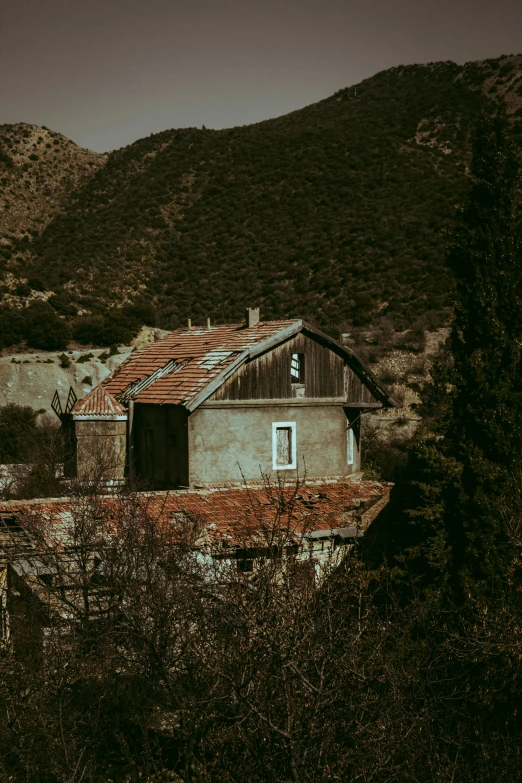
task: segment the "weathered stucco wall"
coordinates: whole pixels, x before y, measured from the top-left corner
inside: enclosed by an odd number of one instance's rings
[[[347,434],[348,422],[344,407],[337,405],[310,401],[286,405],[210,402],[197,409],[189,418],[190,485],[240,481],[242,476],[249,480],[260,480],[261,473],[273,475],[273,422],[295,422],[297,469],[279,471],[287,477],[303,476],[305,471],[308,477],[340,476],[349,475],[359,470],[359,435],[358,420],[354,424],[354,457],[352,465],[348,464]]]
[[[79,478],[87,480],[97,477],[102,477],[116,480],[123,479],[125,473],[126,451],[126,438],[127,422],[123,420],[91,420],[91,421],[75,421],[77,473]]]

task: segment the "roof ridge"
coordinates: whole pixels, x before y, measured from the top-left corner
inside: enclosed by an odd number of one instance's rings
[[[300,318],[260,322],[249,328],[242,323],[220,324],[198,328],[181,327],[170,332],[159,340],[132,353],[103,384],[114,397],[123,401],[122,395],[133,386],[138,388],[135,398],[137,402],[182,404],[188,407],[200,400],[210,385],[217,382],[237,365],[248,358],[250,352],[265,343],[276,340],[280,332],[282,340],[286,331],[299,328],[302,323]],[[158,372],[173,362],[185,365],[177,372]]]
[[[208,327],[181,327],[170,332],[159,340],[131,354],[102,385],[116,398],[122,400],[125,392],[135,386],[137,390],[134,399],[141,403],[182,405],[191,413],[221,386],[230,375],[246,362],[282,343],[300,332],[319,339],[323,344],[349,361],[351,367],[379,402],[386,407],[397,404],[373,373],[351,349],[300,318],[259,322],[251,327],[237,323],[212,325]],[[172,363],[184,365],[177,373],[166,369]],[[167,371],[159,372],[164,367]]]

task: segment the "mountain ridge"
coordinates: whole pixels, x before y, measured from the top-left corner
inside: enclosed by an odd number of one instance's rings
[[[450,62],[395,67],[286,116],[225,130],[187,129],[169,130],[141,139],[94,162],[83,182],[81,169],[74,191],[21,250],[19,238],[14,258],[5,259],[2,294],[6,303],[14,303],[19,284],[30,288],[32,297],[48,298],[61,319],[102,319],[126,302],[138,304],[142,313],[156,311],[160,325],[170,329],[190,318],[198,322],[238,320],[247,305],[260,305],[264,319],[301,315],[332,331],[347,330],[388,316],[401,328],[412,324],[427,311],[438,313],[439,323],[448,304],[449,277],[444,265],[445,232],[450,231],[454,204],[465,196],[470,133],[482,110],[495,111],[496,100],[504,101],[516,140],[522,139],[522,55],[459,65]]]

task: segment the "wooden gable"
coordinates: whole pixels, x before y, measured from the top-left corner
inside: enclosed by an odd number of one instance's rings
[[[208,400],[258,400],[307,398],[334,399],[352,406],[378,405],[379,402],[363,379],[350,364],[345,352],[333,349],[314,334],[299,333],[240,366],[214,393]],[[298,355],[303,365],[303,376],[298,383],[291,373],[292,358]]]

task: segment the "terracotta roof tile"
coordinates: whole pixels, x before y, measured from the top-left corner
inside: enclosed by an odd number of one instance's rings
[[[364,529],[387,501],[392,484],[344,480],[332,481],[308,481],[297,487],[292,484],[282,487],[259,486],[145,493],[134,496],[159,523],[179,522],[180,514],[199,521],[208,541],[217,545],[235,545],[249,537],[256,537],[264,530],[269,530],[276,523],[291,533],[336,530],[359,524]],[[0,512],[13,514],[22,520],[25,515],[44,517],[55,531],[54,542],[61,546],[66,540],[66,528],[75,508],[75,503],[68,498],[51,500],[7,501],[0,503]],[[96,514],[106,513],[108,520],[117,515],[120,503],[125,504],[126,500],[113,495],[96,498]],[[76,501],[76,506],[80,509],[82,501]],[[92,503],[93,499],[87,498],[85,503]]]
[[[126,416],[126,411],[122,405],[110,394],[106,387],[100,385],[87,394],[83,399],[77,401],[74,405],[71,412],[76,416],[89,417],[104,417]]]
[[[284,329],[300,322],[296,320],[285,320],[259,323],[249,328],[239,324],[233,324],[212,326],[209,330],[196,328],[175,330],[161,340],[132,354],[102,386],[114,397],[119,398],[131,395],[137,402],[156,403],[187,404],[199,394],[203,388],[234,362],[240,355],[253,346],[275,335]],[[143,382],[155,373],[160,373],[158,378],[140,388]],[[132,390],[132,384],[136,384],[136,394]]]

